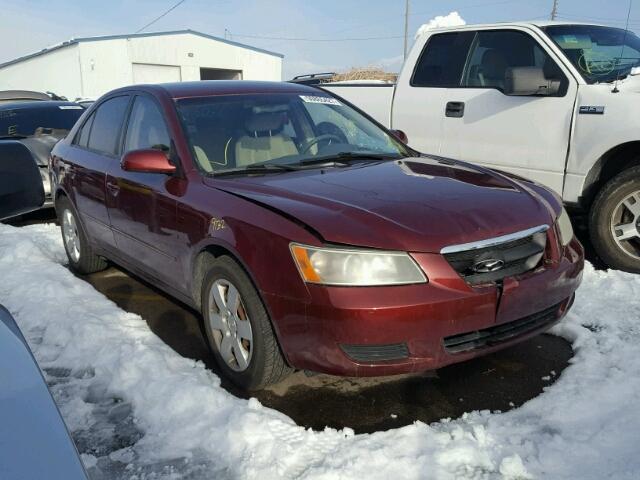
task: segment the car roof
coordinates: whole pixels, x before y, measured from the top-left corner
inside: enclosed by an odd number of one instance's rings
[[[41,100],[36,100],[32,101],[14,101],[0,102],[0,110],[24,110],[51,109],[64,106],[75,106],[85,109],[81,105],[75,102],[65,101],[57,101],[49,100],[45,101]]]
[[[584,22],[568,21],[535,20],[534,20],[526,21],[502,22],[479,24],[468,24],[451,27],[440,27],[431,29],[424,33],[438,32],[442,31],[461,30],[480,28],[489,28],[493,27],[497,28],[514,27],[534,27],[543,28],[553,26],[573,25],[582,26],[586,25],[593,26],[615,28],[620,28],[591,22],[589,23]]]
[[[162,92],[175,99],[210,96],[263,93],[297,93],[318,94],[318,89],[304,85],[285,82],[265,81],[231,80],[210,80],[208,81],[199,81],[170,83],[143,85],[137,85],[116,90],[113,92],[124,92],[132,90],[146,91],[150,93],[157,93]]]
[[[22,101],[27,100],[43,101],[47,101],[51,100],[51,97],[45,93],[35,91],[23,90],[5,90],[0,92],[0,101],[7,101],[18,100]]]

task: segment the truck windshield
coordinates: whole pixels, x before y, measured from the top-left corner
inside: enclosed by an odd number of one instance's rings
[[[175,102],[196,162],[205,173],[220,173],[226,171],[254,171],[256,167],[270,165],[307,166],[336,158],[365,159],[368,154],[374,159],[398,158],[409,155],[406,147],[366,117],[329,94],[320,91],[304,94],[291,93],[245,94],[181,99]]]
[[[563,51],[589,84],[610,82],[626,77],[633,67],[640,65],[640,39],[632,32],[617,28],[586,25],[552,25],[544,29],[551,38]]]

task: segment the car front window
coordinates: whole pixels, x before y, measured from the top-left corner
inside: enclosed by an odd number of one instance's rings
[[[611,82],[617,79],[626,77],[633,67],[640,65],[640,39],[633,32],[616,28],[586,25],[555,25],[544,28],[546,32],[561,49],[589,84]]]
[[[206,173],[217,173],[229,170],[247,169],[262,164],[273,164],[300,165],[316,159],[329,158],[333,155],[352,154],[363,155],[370,154],[380,157],[398,158],[407,155],[407,149],[374,123],[352,108],[323,91],[311,94],[255,94],[218,96],[182,99],[175,102],[197,165]]]

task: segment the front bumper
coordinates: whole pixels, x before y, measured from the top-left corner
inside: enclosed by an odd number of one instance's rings
[[[268,294],[263,294],[272,317],[285,355],[292,367],[342,376],[379,376],[432,370],[501,349],[545,331],[562,318],[571,306],[575,292],[581,282],[585,252],[575,237],[570,244],[534,270],[521,275],[504,279],[502,288],[494,284],[470,286],[452,269],[443,256],[436,254],[412,254],[429,278],[428,284],[385,287],[331,287],[308,285],[311,301]],[[451,348],[451,340],[473,340],[473,348]]]

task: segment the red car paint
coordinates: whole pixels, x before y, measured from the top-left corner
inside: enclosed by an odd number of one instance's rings
[[[144,95],[152,97],[161,109],[181,165],[174,174],[142,173],[123,170],[119,158],[101,155],[72,144],[83,120],[54,149],[51,167],[57,195],[66,195],[76,208],[94,249],[195,308],[200,308],[201,271],[199,261],[203,252],[230,254],[246,269],[265,303],[287,362],[295,368],[353,376],[383,375],[433,369],[508,346],[547,329],[550,323],[498,344],[464,353],[448,353],[443,345],[443,337],[481,330],[525,318],[555,305],[553,320],[561,319],[570,306],[583,273],[583,249],[575,237],[565,248],[560,244],[554,223],[562,207],[558,197],[539,185],[460,162],[429,157],[413,158],[332,169],[316,169],[267,175],[207,178],[196,167],[174,104],[177,99],[203,96],[282,93],[313,94],[318,91],[301,85],[259,82],[199,82],[123,88],[106,95],[85,113],[84,120],[106,99],[121,95]],[[428,283],[385,287],[334,287],[303,283],[289,250],[291,242],[317,246],[335,244],[409,252],[428,277]],[[534,270],[496,282],[472,286],[457,273],[440,252],[442,248],[518,232],[539,225],[548,225],[546,250],[542,262]],[[399,360],[361,362],[351,359],[339,345],[386,345],[399,343],[406,344],[409,356]]]

